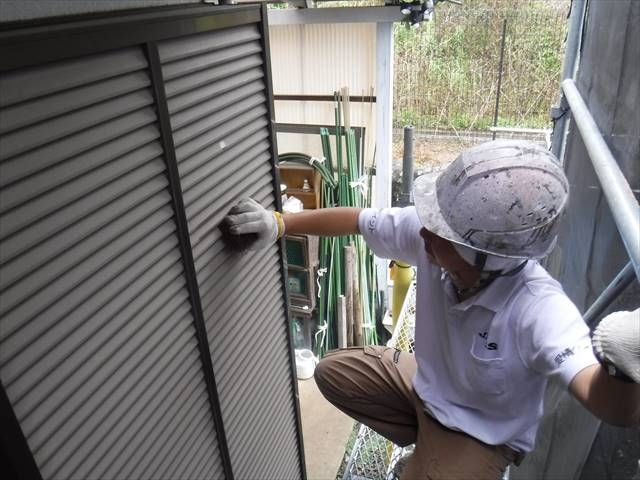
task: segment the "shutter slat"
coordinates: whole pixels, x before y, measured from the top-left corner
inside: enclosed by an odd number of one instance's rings
[[[43,98],[28,101],[3,109],[3,114],[0,118],[0,135],[18,128],[38,123],[56,116],[126,94],[149,86],[148,76],[143,72],[134,72],[120,77],[112,78],[99,82],[54,94]]]
[[[3,93],[0,97],[0,108],[27,100],[45,96],[68,89],[85,86],[91,83],[131,72],[142,70],[147,67],[147,61],[142,51],[138,48],[129,48],[55,63],[4,73],[0,76],[0,89]],[[44,77],[47,81],[43,82]]]
[[[174,443],[181,445],[180,449],[173,451],[165,451],[158,460],[156,468],[149,471],[150,477],[157,477],[161,476],[160,472],[165,472],[166,478],[172,478],[177,472],[173,473],[172,469],[177,469],[183,473],[185,469],[179,466],[180,461],[189,457],[199,445],[206,444],[210,450],[209,454],[217,454],[217,451],[206,434],[206,423],[207,409],[203,407],[197,415],[191,415],[191,420],[182,425],[176,427],[180,432],[180,439]]]
[[[84,260],[74,265],[58,277],[56,282],[41,288],[37,277],[29,278],[7,289],[3,294],[2,308],[9,334],[15,327],[15,318],[30,318],[56,301],[71,287],[75,287],[88,280],[92,273],[106,267],[121,254],[125,254],[134,245],[145,245],[149,247],[148,226],[143,223],[131,228],[128,232],[89,256]],[[164,228],[168,231],[174,226],[168,225]]]
[[[162,68],[163,75],[166,81],[166,89],[167,95],[171,96],[179,94],[183,91],[183,88],[178,88],[179,83],[173,80],[178,77],[183,77],[190,74],[216,66],[225,65],[230,72],[238,69],[238,65],[245,65],[244,61],[249,57],[262,53],[262,48],[259,42],[255,41],[224,48],[195,56],[173,61],[164,64]],[[185,84],[185,89],[191,89],[201,84]],[[263,60],[260,60],[260,66]]]
[[[158,48],[163,65],[179,59],[195,56],[204,56],[209,52],[247,43],[253,41],[262,39],[256,24],[242,25],[237,27],[188,36],[159,43]]]
[[[13,380],[13,375],[22,372],[18,367],[24,362],[23,368],[30,365],[27,355],[37,358],[46,353],[74,331],[79,331],[86,319],[99,319],[98,325],[107,319],[112,312],[117,311],[118,306],[130,302],[134,289],[128,290],[124,289],[139,277],[146,278],[147,274],[153,276],[156,271],[169,275],[167,262],[163,258],[172,259],[174,254],[170,250],[175,249],[177,241],[169,235],[173,233],[171,227],[164,229],[160,226],[148,235],[149,243],[145,245],[137,245],[115,260],[105,269],[74,290],[72,295],[55,303],[33,318],[25,318],[18,320],[13,324],[3,322],[0,326],[4,337],[3,347],[0,351],[3,360],[2,367],[9,380]],[[7,334],[11,327],[16,332],[11,335]]]
[[[117,120],[89,128],[27,152],[8,159],[4,154],[4,151],[0,143],[0,188],[31,174],[40,172],[46,167],[54,165],[71,157],[81,154],[108,142],[119,138],[139,128],[152,124],[156,121],[155,113],[152,108],[144,108],[125,115]],[[20,150],[28,150],[32,145],[28,145]]]
[[[199,400],[198,408],[191,408],[189,413],[195,415],[183,418],[176,426],[176,431],[171,433],[178,433],[182,430],[189,433],[184,438],[185,443],[189,448],[184,452],[184,456],[189,460],[184,466],[180,466],[179,469],[186,478],[190,478],[188,467],[198,459],[198,449],[203,443],[206,444],[208,439],[206,433],[206,429],[202,429],[205,425],[203,421],[205,417],[207,400],[206,394],[202,394]],[[147,460],[147,465],[143,464],[139,465],[137,469],[133,471],[131,477],[136,478],[140,478],[140,472],[147,470],[148,464],[153,462],[156,458],[151,458]],[[155,456],[162,455],[163,451],[158,448],[166,446],[161,436],[156,439],[156,447]],[[160,456],[158,463],[165,457]]]
[[[51,436],[47,439],[49,445],[61,445],[57,450],[49,449],[38,453],[49,468],[61,477],[69,478],[82,463],[89,464],[88,460],[103,454],[107,447],[112,446],[114,431],[122,432],[122,428],[131,424],[132,418],[130,410],[141,411],[140,407],[148,404],[150,397],[145,391],[152,389],[157,392],[160,388],[160,382],[155,378],[165,376],[164,370],[171,365],[167,361],[174,358],[179,351],[178,347],[185,347],[191,336],[187,324],[183,322],[172,329],[165,327],[154,333],[152,338],[154,349],[149,355],[143,356],[139,352],[140,362],[133,375],[110,378],[100,389],[113,388],[113,392],[107,396],[95,394],[79,408],[72,418],[58,427],[52,436],[49,426],[45,423],[36,434]],[[172,334],[174,338],[170,341]]]
[[[213,128],[205,135],[200,135],[181,145],[176,151],[176,156],[181,174],[185,175],[198,166],[204,165],[211,159],[215,158],[227,149],[238,143],[242,143],[260,131],[265,135],[268,122],[264,115],[267,111],[263,108],[249,111],[239,115],[230,121]]]
[[[75,223],[58,233],[50,236],[46,242],[34,246],[18,258],[13,259],[2,266],[3,274],[0,280],[0,290],[3,290],[16,281],[24,274],[29,271],[34,271],[48,262],[59,262],[64,255],[69,255],[73,245],[89,241],[94,237],[101,235],[104,227],[112,222],[116,224],[122,224],[125,229],[127,220],[131,217],[131,224],[148,217],[168,202],[168,198],[161,195],[155,195],[145,198],[141,196],[143,189],[137,189],[122,196],[91,215],[86,216],[80,221]]]
[[[167,320],[158,310],[158,305],[148,304],[128,317],[129,321],[122,326],[104,346],[97,344],[101,339],[73,353],[65,362],[65,366],[74,366],[77,370],[70,375],[68,370],[63,370],[56,375],[50,375],[45,381],[38,384],[32,389],[25,393],[16,412],[26,432],[31,432],[48,419],[51,412],[61,408],[63,412],[73,413],[72,405],[78,408],[79,404],[121,366],[121,362],[152,333],[152,329],[160,326],[155,322]],[[188,312],[188,305],[185,301],[185,296],[177,294],[165,304],[170,313],[178,307]],[[86,358],[91,358],[91,362],[85,363]]]
[[[216,198],[219,198],[220,190],[229,190],[232,186],[236,186],[236,176],[244,176],[237,172],[248,173],[252,165],[258,164],[257,160],[267,159],[268,143],[260,134],[256,135],[244,145],[228,150],[215,161],[209,163],[217,167],[213,173],[210,168],[202,168],[185,176],[184,180],[186,188],[184,197],[191,203],[195,203],[210,191],[210,182],[214,179],[223,181],[218,181]],[[261,171],[263,175],[270,170],[267,162],[262,162]],[[237,159],[235,163],[226,161],[233,158]],[[196,214],[190,211],[190,215]],[[259,142],[254,145],[254,141]],[[243,165],[243,161],[248,162]]]
[[[73,181],[69,182],[50,192],[32,199],[31,201],[4,214],[1,218],[7,229],[6,233],[18,231],[29,223],[34,223],[41,218],[45,217],[73,202],[80,205],[84,203],[86,197],[102,190],[115,190],[107,183],[121,183],[121,176],[134,169],[138,169],[136,175],[148,178],[155,174],[162,172],[162,166],[161,161],[149,162],[157,158],[158,152],[157,145],[149,148],[137,151],[138,155],[130,155],[117,162],[112,162],[89,173]]]
[[[77,221],[85,219],[87,215],[133,190],[138,186],[144,186],[141,193],[145,196],[150,196],[167,186],[167,180],[163,175],[162,164],[158,161],[144,164],[128,175],[108,185],[102,186],[79,198],[70,199],[64,198],[68,205],[53,212],[49,210],[47,215],[28,206],[23,209],[23,213],[31,219],[31,224],[11,212],[0,217],[3,224],[2,234],[6,235],[5,246],[0,254],[3,263],[36,244],[46,240],[58,232]]]
[[[33,399],[35,388],[47,388],[47,392],[56,387],[49,379],[58,371],[63,371],[68,366],[75,368],[83,362],[82,352],[88,351],[92,352],[98,348],[98,339],[102,338],[100,334],[106,338],[110,338],[116,336],[120,330],[128,328],[126,319],[148,308],[148,304],[160,297],[163,291],[168,292],[176,292],[177,297],[183,293],[177,291],[181,285],[178,281],[173,281],[174,285],[168,285],[167,279],[161,279],[165,290],[159,290],[153,283],[137,297],[125,305],[121,305],[118,310],[111,312],[111,316],[105,316],[103,325],[96,324],[84,327],[78,336],[68,338],[52,352],[48,359],[52,362],[51,364],[38,358],[33,360],[33,365],[20,377],[13,383],[7,386],[17,399],[30,394]],[[25,409],[30,406],[24,401]],[[63,349],[67,345],[66,356]],[[34,405],[38,402],[34,401]]]
[[[262,82],[252,82],[234,89],[220,96],[216,96],[180,111],[172,115],[172,124],[175,131],[175,144],[179,145],[192,136],[194,131],[201,131],[206,126],[210,128],[234,117],[238,114],[263,104],[266,99],[262,93]],[[181,133],[180,128],[189,125],[189,129]]]
[[[212,271],[216,268],[230,256],[224,242],[221,238],[221,233],[218,227],[219,223],[217,215],[208,219],[208,223],[203,223],[200,228],[192,233],[194,258],[199,278],[203,273],[204,267],[208,267],[208,271]],[[273,192],[271,185],[265,185],[259,191],[250,190],[245,192],[247,196],[258,199],[259,193],[265,191]],[[222,214],[218,217],[222,220]],[[211,242],[217,242],[210,246]]]
[[[165,402],[160,406],[164,408],[155,409],[150,417],[145,422],[144,427],[137,436],[139,439],[138,444],[131,448],[132,455],[119,471],[114,473],[115,477],[126,478],[146,478],[146,472],[155,456],[159,454],[162,447],[168,444],[171,448],[175,443],[175,439],[169,438],[166,434],[177,433],[172,431],[167,432],[172,421],[178,420],[176,427],[180,429],[191,426],[191,415],[201,415],[202,419],[207,416],[207,393],[197,387],[197,383],[190,379],[184,382],[185,387],[174,394],[171,402]]]
[[[203,391],[195,392],[194,390],[199,384],[197,376],[192,378],[191,371],[189,376],[181,378],[173,378],[178,381],[173,385],[168,385],[172,388],[168,391],[164,389],[158,393],[166,396],[164,403],[157,400],[156,404],[173,407],[169,410],[159,410],[155,408],[148,408],[144,410],[152,414],[136,422],[141,424],[132,438],[121,458],[128,460],[123,464],[117,467],[108,465],[100,477],[113,478],[148,478],[147,475],[137,475],[134,469],[139,459],[138,455],[145,453],[154,440],[154,428],[159,426],[170,418],[175,408],[179,409],[183,414],[189,411],[183,406],[188,402],[191,394],[196,394],[195,400],[207,398]],[[206,414],[206,402],[202,401],[199,405],[201,413]]]
[[[159,144],[150,144],[160,136],[157,128],[151,124],[140,129],[124,135],[76,157],[69,159],[62,164],[57,164],[4,187],[2,191],[2,201],[0,205],[0,213],[8,210],[34,197],[118,158],[130,154],[135,155],[134,151],[142,147],[148,148]]]
[[[55,323],[49,326],[44,322],[33,321],[29,323],[28,328],[24,328],[6,342],[7,360],[3,366],[7,386],[11,386],[18,379],[23,386],[17,391],[28,391],[35,383],[39,382],[68,357],[69,353],[90,340],[98,333],[111,334],[121,327],[123,321],[120,312],[125,312],[128,305],[154,298],[163,290],[167,290],[171,282],[175,282],[182,273],[178,263],[179,257],[169,242],[165,242],[142,256],[139,261],[114,278],[100,290],[100,294],[106,296],[104,301],[101,297],[95,305],[84,303],[61,319],[54,319]],[[150,268],[142,272],[139,263],[155,261]]]
[[[266,132],[262,129],[257,128],[255,132],[248,132],[252,134],[247,136],[245,141],[239,141],[239,135],[230,135],[226,138],[224,151],[217,149],[206,149],[191,157],[189,162],[185,161],[180,170],[183,177],[185,191],[190,195],[195,185],[202,182],[202,177],[206,178],[219,172],[222,178],[229,176],[230,160],[235,158],[239,159],[238,162],[247,161],[254,163],[257,156],[268,151],[269,145]],[[239,164],[237,168],[246,168],[246,165]]]
[[[295,438],[291,438],[290,431],[295,429],[295,422],[286,416],[287,409],[291,408],[286,402],[282,403],[264,406],[270,413],[279,418],[287,418],[284,422],[272,428],[263,421],[265,417],[258,417],[256,422],[244,422],[253,429],[241,438],[246,443],[244,448],[239,446],[238,450],[242,452],[251,452],[254,458],[241,458],[240,463],[248,466],[239,472],[240,478],[258,478],[280,480],[287,478],[294,480],[300,477],[294,475],[288,477],[282,474],[282,466],[286,464],[286,452],[295,451]],[[256,433],[268,429],[269,436],[266,442],[261,444],[255,441]],[[281,388],[286,388],[286,384],[281,384]]]
[[[262,78],[264,74],[261,68],[262,60],[260,54],[255,54],[240,59],[232,63],[212,66],[203,71],[203,65],[197,63],[198,71],[191,72],[187,75],[178,77],[174,80],[166,82],[166,92],[171,98],[168,102],[169,112],[173,114],[187,107],[194,105],[200,101],[219,95],[227,91],[233,90],[234,85],[243,85]]]
[[[8,158],[42,146],[50,142],[77,134],[79,131],[99,125],[143,108],[153,103],[152,94],[146,88],[127,95],[122,96],[71,112],[56,118],[11,132],[3,136],[1,152],[3,158]]]
[[[229,397],[240,398],[248,392],[253,392],[259,395],[259,385],[264,378],[260,373],[273,357],[275,352],[279,354],[285,352],[286,342],[282,336],[269,336],[265,333],[264,337],[254,335],[236,345],[236,349],[240,349],[244,354],[244,362],[240,365],[234,365],[233,371],[242,375],[246,382],[234,382],[234,374],[228,377],[220,378],[219,385],[221,394]],[[264,312],[262,323],[267,324],[278,314],[283,315],[284,311],[281,307],[276,305]],[[217,360],[221,363],[235,363],[235,352],[230,353],[230,349],[223,353],[221,351]],[[255,324],[255,318],[243,319]],[[269,383],[273,381],[273,375],[268,376]],[[270,351],[271,355],[263,356]],[[249,395],[243,398],[254,398]],[[241,322],[242,319],[235,319]],[[281,351],[278,347],[283,347]],[[248,359],[246,354],[250,354]]]
[[[198,368],[199,361],[194,352],[195,347],[193,338],[189,338],[184,346],[181,339],[174,348],[183,347],[175,356],[167,355],[162,351],[157,352],[161,355],[158,361],[159,368],[154,367],[148,376],[143,377],[141,385],[137,387],[121,406],[120,410],[121,414],[111,425],[107,433],[94,444],[100,448],[93,448],[79,468],[72,471],[76,478],[106,478],[105,472],[109,468],[118,468],[118,460],[123,458],[124,454],[130,454],[130,446],[126,440],[143,425],[143,415],[161,401],[166,394],[174,390],[177,379],[190,380],[184,376],[195,376]]]
[[[266,267],[273,268],[273,260],[269,257],[272,252],[265,251],[259,262],[249,261],[242,263],[232,261],[222,264],[222,268],[235,266],[236,277],[228,279],[214,275],[204,278],[204,271],[201,276],[201,283],[203,311],[212,319],[216,311],[234,311],[233,316],[242,317],[248,317],[247,311],[256,308],[264,308],[264,305],[271,305],[274,301],[267,302],[265,297],[272,294],[270,290],[265,288],[254,294],[256,302],[238,302],[238,297],[242,295],[236,290],[244,285],[242,279],[251,274],[255,275],[256,284],[268,285],[268,281],[276,282],[279,278],[275,271],[265,271]],[[239,334],[238,329],[242,330],[242,326],[226,322],[221,325],[215,325],[215,335],[230,334]],[[216,346],[221,354],[228,344]]]

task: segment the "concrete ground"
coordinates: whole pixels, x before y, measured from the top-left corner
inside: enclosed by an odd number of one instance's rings
[[[343,460],[348,439],[354,427],[355,422],[324,399],[313,378],[305,380],[298,380],[298,386],[307,476],[307,480],[335,480]]]

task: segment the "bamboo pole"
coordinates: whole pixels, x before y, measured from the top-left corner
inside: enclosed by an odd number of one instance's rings
[[[354,341],[354,316],[353,316],[355,296],[354,291],[354,285],[358,282],[355,273],[356,268],[355,261],[355,249],[352,242],[350,244],[343,247],[344,253],[345,292],[346,304],[347,342],[348,346],[358,345]]]
[[[354,346],[363,346],[365,343],[363,337],[363,317],[361,293],[360,287],[366,286],[366,278],[363,278],[362,269],[360,269],[361,274],[352,278],[352,293],[353,297],[352,308],[350,312],[353,318],[353,326]],[[356,262],[356,248],[354,242],[350,242],[350,248],[354,257],[352,261]],[[364,280],[365,285],[362,284]]]

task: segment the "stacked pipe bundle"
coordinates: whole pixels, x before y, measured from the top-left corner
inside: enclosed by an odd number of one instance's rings
[[[316,335],[315,353],[320,357],[328,350],[338,347],[373,344],[377,344],[376,323],[377,297],[378,293],[375,267],[373,256],[360,235],[320,238],[319,267],[319,302],[318,311],[319,329]],[[324,181],[321,201],[323,208],[335,206],[366,207],[370,206],[370,178],[364,167],[361,154],[358,150],[354,132],[350,127],[348,93],[344,88],[342,93],[334,92],[335,118],[335,163],[329,130],[323,127],[320,131],[325,167],[333,181]]]
[[[319,249],[318,283],[318,330],[315,335],[314,349],[317,356],[322,357],[326,351],[339,347],[378,344],[376,321],[380,309],[379,303],[376,272],[373,255],[359,234],[339,237],[321,237]],[[349,124],[349,112],[348,93],[344,88],[342,93],[334,92],[335,118],[335,134],[332,148],[331,134],[327,128],[320,128],[320,134],[324,160],[319,160],[306,154],[296,152],[280,154],[279,162],[290,162],[310,166],[320,173],[322,180],[321,208],[339,206],[370,207],[371,176],[366,172],[362,158],[362,148],[358,151],[355,133]]]

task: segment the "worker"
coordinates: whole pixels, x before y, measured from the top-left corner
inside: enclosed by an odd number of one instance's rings
[[[500,479],[508,464],[518,464],[535,446],[536,433],[542,416],[544,390],[549,379],[562,383],[581,404],[606,423],[629,426],[640,424],[639,321],[637,311],[633,322],[607,322],[593,340],[576,306],[538,262],[554,248],[560,222],[568,200],[568,182],[555,156],[533,142],[497,140],[464,150],[445,170],[421,176],[414,183],[414,206],[384,209],[337,207],[283,215],[268,211],[250,198],[233,207],[225,220],[231,234],[251,236],[255,250],[271,244],[284,234],[343,235],[360,233],[377,257],[402,261],[417,267],[416,288],[415,353],[402,352],[386,346],[366,346],[328,352],[316,367],[315,380],[323,395],[339,409],[402,447],[415,444],[414,453],[405,460],[400,479],[481,478]],[[635,381],[626,381],[609,374],[612,365]],[[604,368],[596,355],[608,366]]]

